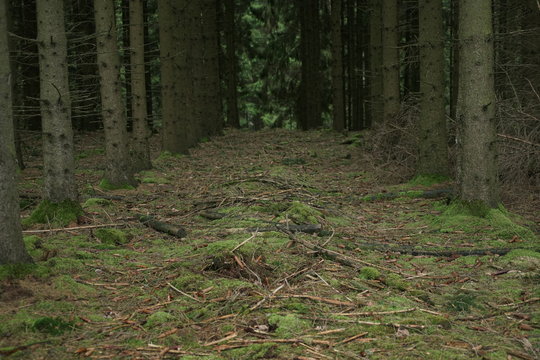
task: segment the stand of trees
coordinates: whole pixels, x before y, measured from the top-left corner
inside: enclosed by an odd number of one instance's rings
[[[1,51],[2,109],[0,116],[0,263],[29,261],[21,245],[15,185],[15,161],[24,168],[24,131],[41,131],[43,140],[43,200],[50,203],[79,202],[74,177],[73,132],[104,129],[106,158],[103,188],[137,186],[133,173],[150,168],[149,137],[159,132],[162,151],[185,154],[202,139],[221,134],[225,125],[233,127],[281,127],[307,130],[328,127],[338,131],[388,128],[400,125],[408,108],[420,109],[410,130],[416,134],[416,175],[452,175],[449,146],[457,146],[457,179],[461,199],[495,207],[499,204],[498,136],[538,147],[540,101],[537,88],[540,83],[540,12],[536,0],[426,0],[396,1],[352,0],[269,2],[258,0],[136,0],[122,1],[106,0],[66,2],[59,0],[0,0]],[[524,152],[517,166],[532,182],[540,179],[540,162],[536,151]],[[400,142],[400,136],[389,134],[386,139],[393,147]]]

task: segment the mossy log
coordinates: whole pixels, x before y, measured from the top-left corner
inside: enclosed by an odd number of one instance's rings
[[[426,198],[428,199],[444,197],[453,197],[454,193],[454,189],[434,189],[436,190],[416,191],[406,191],[387,193],[382,193],[373,195],[369,195],[362,197],[363,201],[390,200],[402,197],[419,198]]]
[[[149,227],[157,231],[165,233],[179,238],[183,238],[187,236],[187,231],[182,227],[178,225],[172,224],[167,223],[156,220],[154,217],[150,216],[139,215],[138,218],[140,222]]]

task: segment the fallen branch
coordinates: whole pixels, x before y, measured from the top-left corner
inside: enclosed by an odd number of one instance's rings
[[[225,230],[229,233],[252,232],[265,232],[284,231],[289,231],[293,233],[300,232],[309,234],[313,234],[318,233],[322,231],[322,225],[318,224],[296,225],[275,223],[271,226],[260,228],[233,228]]]
[[[442,197],[450,197],[454,195],[454,189],[436,189],[434,190],[428,190],[418,193],[413,191],[409,192],[408,191],[387,193],[382,193],[373,195],[369,195],[362,197],[363,202],[364,201],[389,200],[398,198],[402,197],[419,198],[425,198],[430,199]]]
[[[121,224],[117,223],[115,224],[107,224],[91,225],[74,227],[64,228],[47,229],[41,230],[26,230],[21,233],[26,234],[35,234],[53,232],[64,231],[68,232],[70,231],[81,230],[85,230],[98,228],[115,227],[120,227],[127,226],[127,224]]]
[[[137,217],[140,222],[149,227],[157,231],[165,233],[179,238],[183,238],[187,236],[186,230],[182,226],[167,223],[156,220],[154,217],[150,216],[138,215]]]
[[[301,298],[308,299],[320,302],[322,302],[334,305],[349,306],[356,306],[356,304],[352,302],[347,301],[343,301],[315,296],[311,295],[302,295],[291,294],[287,295],[278,296],[281,298]]]

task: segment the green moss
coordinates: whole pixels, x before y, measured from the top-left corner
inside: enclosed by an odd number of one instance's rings
[[[449,177],[441,175],[418,175],[412,179],[408,182],[409,185],[418,186],[416,185],[426,186],[430,186],[444,182],[448,181],[451,179]]]
[[[8,279],[19,279],[24,278],[28,276],[32,276],[40,278],[44,278],[50,275],[48,268],[40,264],[8,264],[6,265],[0,265],[0,281]]]
[[[176,288],[187,291],[196,290],[201,289],[201,284],[206,281],[206,278],[199,274],[189,273],[177,278],[171,282]]]
[[[82,151],[74,157],[78,160],[83,159],[84,159],[91,156],[101,155],[105,154],[105,150],[103,149],[98,148],[96,149],[90,149]]]
[[[447,206],[438,206],[437,210],[442,211],[442,215],[432,218],[431,222],[433,227],[439,228],[440,232],[447,232],[462,231],[466,233],[483,233],[491,235],[490,244],[494,246],[493,238],[506,240],[518,237],[524,240],[533,241],[537,241],[537,237],[531,230],[517,224],[511,220],[510,216],[504,208],[494,209],[487,207],[480,202],[467,202],[457,201]],[[502,242],[501,245],[507,246],[507,242]]]
[[[123,184],[115,185],[111,184],[106,178],[102,179],[98,186],[102,189],[107,191],[124,189],[125,190],[133,190],[136,188],[135,187],[129,184]]]
[[[72,295],[82,296],[86,296],[97,293],[97,290],[92,287],[91,286],[79,283],[72,278],[68,275],[62,275],[56,278],[55,278],[53,282],[53,286],[58,290],[64,292],[70,293]]]
[[[277,337],[282,338],[293,338],[297,337],[306,331],[311,328],[311,324],[307,321],[299,318],[293,314],[289,314],[284,316],[276,314],[269,315],[268,321],[269,325],[275,328],[275,333]]]
[[[160,326],[174,320],[174,316],[167,312],[161,311],[157,311],[148,317],[145,325],[147,328],[151,328]]]
[[[447,302],[447,308],[454,311],[459,312],[463,312],[470,311],[474,307],[478,307],[477,296],[473,294],[467,293],[459,293],[450,297]]]
[[[322,217],[322,213],[319,211],[309,206],[298,201],[293,201],[287,210],[282,214],[297,224],[316,224],[319,222],[318,218]]]
[[[506,254],[503,258],[506,260],[512,260],[518,258],[531,258],[540,259],[540,252],[536,251],[521,249],[515,249],[517,250],[513,250]]]
[[[363,279],[370,280],[374,280],[378,279],[382,276],[381,275],[380,271],[372,267],[363,267],[360,271],[359,275],[358,276]]]
[[[164,162],[168,160],[175,159],[179,159],[185,156],[181,154],[174,154],[168,151],[163,151],[158,157],[156,160],[158,162]]]
[[[57,317],[53,318],[49,317],[43,317],[34,321],[32,325],[32,329],[39,332],[55,336],[60,335],[67,331],[74,329],[74,322],[66,321],[61,318]]]
[[[90,198],[85,201],[86,202],[82,205],[84,209],[85,208],[96,207],[109,206],[113,204],[113,202],[107,199],[99,198]]]
[[[275,347],[275,344],[268,343],[266,344],[255,344],[244,347],[237,349],[229,350],[227,353],[227,358],[231,359],[240,360],[246,360],[265,359],[274,358],[272,352]]]
[[[50,268],[52,272],[59,274],[72,273],[82,271],[87,267],[81,260],[65,257],[53,257],[46,262],[46,265]]]
[[[294,299],[289,299],[289,301],[285,302],[286,303],[281,306],[285,309],[293,311],[302,314],[307,314],[311,312],[312,310],[309,306]]]
[[[60,203],[53,203],[48,200],[43,200],[32,213],[29,218],[23,220],[23,225],[28,226],[35,224],[52,224],[58,226],[65,226],[73,222],[76,222],[79,216],[83,215],[82,207],[79,203],[70,200],[66,200]]]
[[[407,290],[409,284],[400,276],[396,274],[390,273],[384,277],[384,283],[388,286],[402,291]]]
[[[113,228],[102,228],[94,230],[94,234],[103,244],[112,245],[120,245],[125,244],[129,241],[127,235],[121,230]]]

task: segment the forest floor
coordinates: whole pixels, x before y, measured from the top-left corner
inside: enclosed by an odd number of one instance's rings
[[[102,191],[97,185],[104,169],[102,137],[95,133],[77,137],[77,178],[86,215],[58,231],[55,224],[27,226],[24,239],[37,264],[30,267],[0,268],[0,356],[12,359],[414,359],[538,359],[540,355],[540,258],[538,235],[540,192],[536,189],[515,189],[504,193],[505,208],[474,216],[460,211],[445,198],[446,191],[433,192],[434,198],[421,197],[424,190],[452,188],[452,182],[432,183],[426,178],[404,184],[401,170],[374,165],[363,147],[344,143],[346,136],[326,131],[301,132],[281,130],[231,131],[194,149],[189,157],[155,153],[155,169],[139,174],[140,186],[133,190]],[[41,174],[38,141],[22,174],[23,216],[27,217],[39,196]],[[185,228],[188,236],[171,236],[141,223],[138,215],[149,215],[160,222]]]

